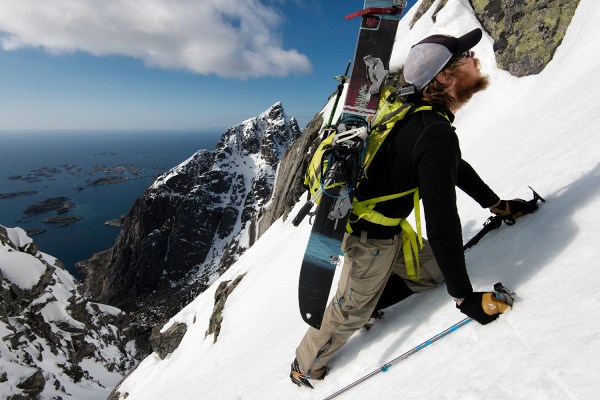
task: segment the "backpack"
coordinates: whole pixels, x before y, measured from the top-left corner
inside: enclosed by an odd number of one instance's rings
[[[410,111],[412,104],[404,102],[395,95],[395,91],[391,88],[387,88],[382,91],[381,98],[371,128],[367,129],[364,123],[348,131],[341,132],[337,129],[333,129],[321,142],[314,153],[305,175],[304,186],[309,190],[310,196],[315,196],[320,189],[326,190],[323,180],[322,171],[326,171],[329,160],[329,155],[334,151],[351,145],[362,150],[358,164],[359,168],[351,170],[350,182],[356,184],[364,175],[375,155],[396,122],[404,118]],[[362,143],[357,143],[356,138],[361,139]],[[328,185],[331,189],[334,185]],[[319,204],[317,199],[315,204]]]
[[[370,127],[361,126],[342,133],[335,131],[327,136],[320,144],[313,155],[305,176],[304,185],[308,188],[311,198],[309,203],[318,204],[321,196],[336,186],[343,185],[344,187],[340,194],[341,201],[336,201],[336,209],[330,213],[336,218],[347,218],[346,231],[352,233],[351,223],[363,219],[376,224],[387,226],[400,226],[402,230],[402,244],[408,276],[412,278],[418,278],[418,271],[415,273],[415,265],[419,268],[418,249],[423,247],[420,218],[420,200],[418,187],[404,192],[358,201],[352,194],[362,179],[367,177],[368,168],[397,122],[404,120],[408,115],[421,111],[432,110],[431,106],[416,106],[412,103],[405,101],[404,95],[398,94],[393,87],[382,88],[377,112]],[[417,230],[416,234],[409,222],[401,218],[390,218],[374,210],[376,204],[413,194],[413,198]],[[328,176],[327,167],[332,159],[332,154],[337,160],[344,159],[342,179],[325,179],[323,172]]]

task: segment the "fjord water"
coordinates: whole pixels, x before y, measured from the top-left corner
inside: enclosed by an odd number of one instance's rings
[[[24,229],[43,228],[46,232],[32,237],[43,251],[60,259],[72,274],[80,276],[74,267],[75,263],[112,246],[119,232],[119,228],[107,226],[105,222],[124,215],[157,175],[180,163],[200,149],[213,150],[223,131],[138,131],[0,132],[0,194],[23,192],[38,192],[34,194],[0,199],[0,224],[9,227],[19,226]],[[48,212],[30,216],[23,215],[23,211],[29,206],[53,197],[66,197],[76,206],[63,215]],[[42,222],[45,218],[78,216],[85,218],[63,227]],[[103,185],[90,185],[90,180],[111,177],[128,177],[127,181]],[[115,167],[131,164],[129,170],[116,172]],[[46,168],[46,173],[39,172],[40,168]]]

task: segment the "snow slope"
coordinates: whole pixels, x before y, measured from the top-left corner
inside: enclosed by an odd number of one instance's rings
[[[600,84],[595,78],[600,62],[598,49],[600,10],[592,0],[582,0],[555,58],[540,75],[518,79],[495,67],[491,38],[486,34],[475,50],[492,80],[492,86],[460,111],[455,122],[464,156],[502,198],[532,198],[527,185],[533,186],[547,201],[538,212],[491,233],[465,255],[475,290],[488,290],[499,280],[520,294],[514,309],[489,325],[470,324],[339,397],[343,399],[375,398],[448,399],[595,399],[600,392],[600,305],[598,256],[600,188]],[[444,287],[414,296],[391,308],[370,332],[357,332],[330,363],[330,374],[312,390],[291,385],[288,376],[295,349],[307,328],[298,314],[297,291],[299,269],[310,228],[307,221],[298,228],[280,220],[213,285],[163,327],[179,322],[188,323],[188,331],[178,349],[163,361],[154,354],[145,359],[118,389],[130,399],[321,399],[463,319]],[[400,25],[393,61],[398,66],[413,43],[436,31],[459,35],[479,25],[466,0],[449,0],[434,26],[428,12],[410,32],[407,24],[417,7],[413,7]],[[217,343],[205,336],[218,282],[231,279],[244,272],[248,273],[227,301],[222,330]],[[461,192],[459,203],[465,241],[477,233],[489,214]]]

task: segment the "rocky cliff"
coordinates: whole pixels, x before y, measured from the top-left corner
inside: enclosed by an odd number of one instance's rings
[[[203,290],[241,255],[257,238],[257,223],[272,192],[277,167],[284,153],[300,135],[296,119],[287,117],[279,102],[259,116],[232,127],[224,134],[214,151],[201,150],[179,165],[157,178],[130,210],[114,247],[78,265],[85,273],[85,284],[91,291],[93,298],[130,310],[136,310],[135,325],[148,334],[156,323],[171,316]]]
[[[136,348],[126,315],[117,308],[93,302],[82,294],[83,287],[66,271],[59,260],[40,251],[38,247],[21,228],[6,228],[0,225],[0,338],[0,399],[32,399],[40,397],[51,399],[106,398],[110,390],[135,363]]]
[[[516,76],[524,76],[540,73],[551,60],[556,50],[561,43],[580,0],[470,0],[476,15],[486,30],[494,39],[494,50],[498,66]]]

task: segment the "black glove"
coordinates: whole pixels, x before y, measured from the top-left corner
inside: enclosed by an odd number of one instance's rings
[[[513,301],[511,297],[504,293],[482,292],[475,292],[463,299],[456,299],[456,307],[464,314],[484,325],[496,320],[500,314],[511,308]]]
[[[503,218],[504,219],[515,219],[522,216],[522,215],[534,212],[538,207],[536,202],[531,203],[521,199],[516,199],[510,200],[500,200],[499,204],[489,209],[494,214]]]

